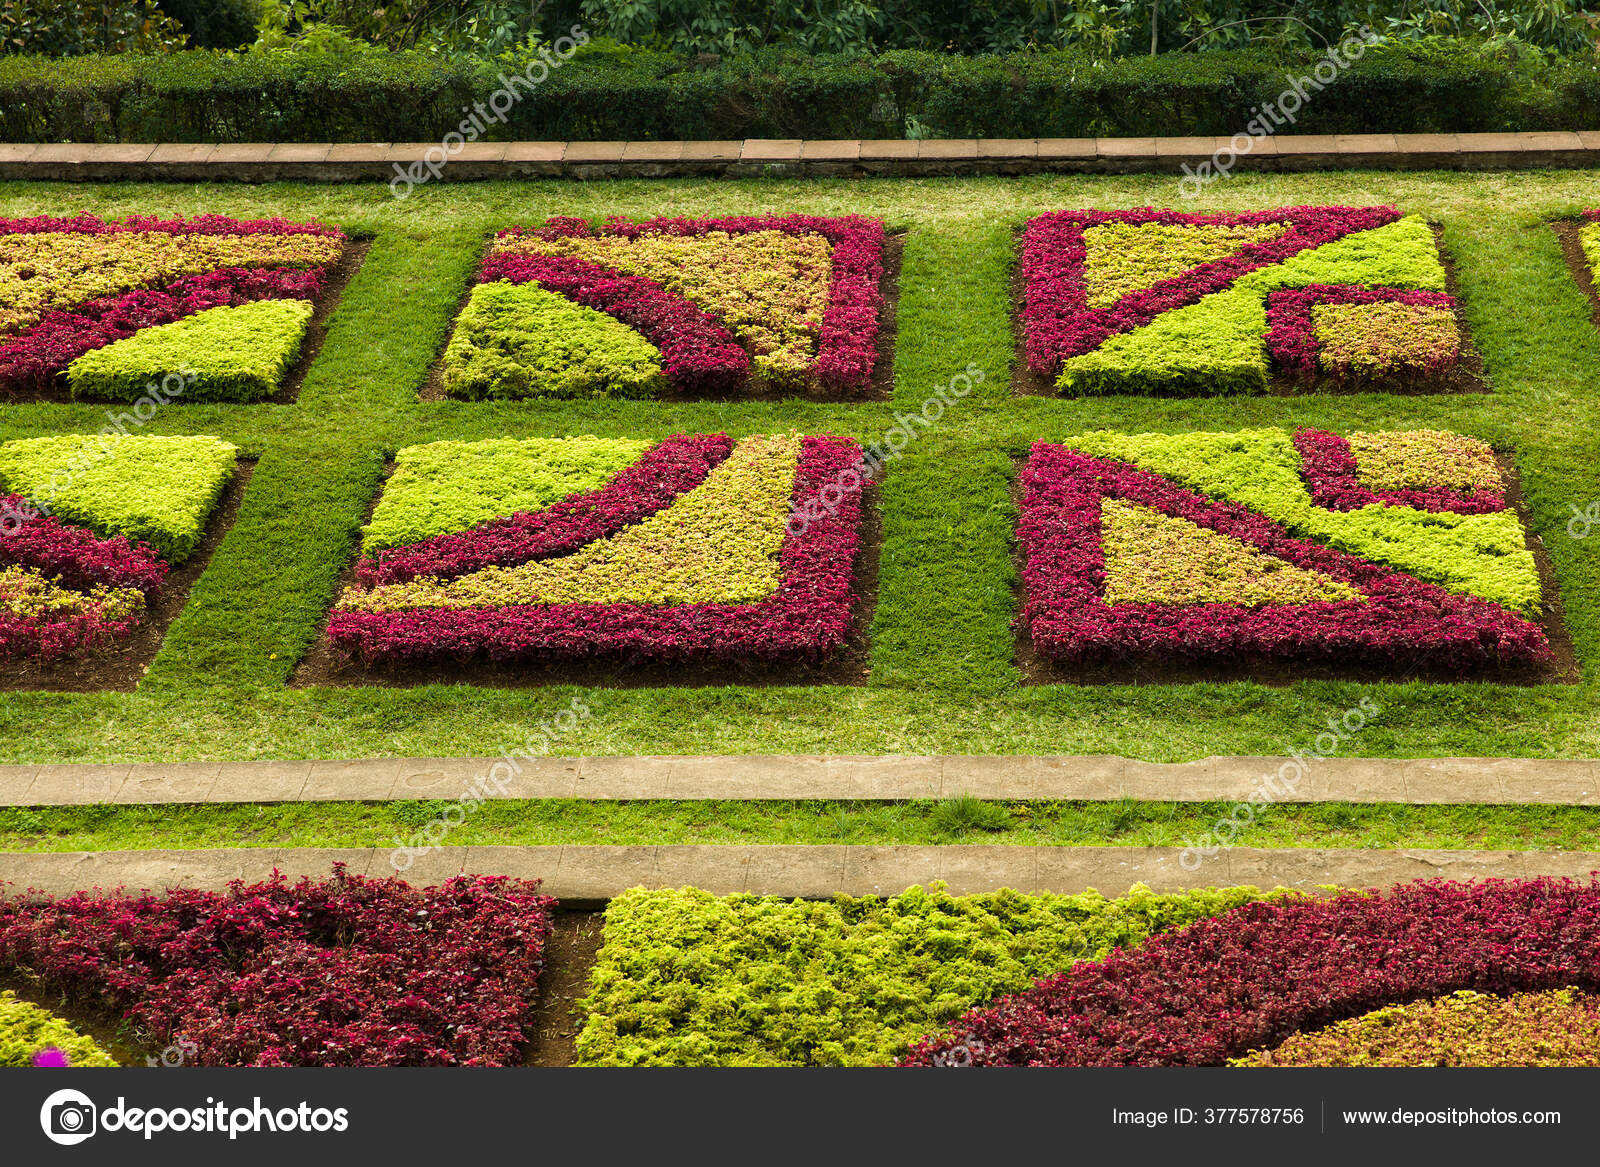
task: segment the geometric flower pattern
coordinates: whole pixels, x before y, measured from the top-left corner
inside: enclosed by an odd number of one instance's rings
[[[484,656],[497,660],[545,660],[621,653],[657,660],[820,660],[843,645],[851,623],[861,497],[860,446],[846,438],[756,435],[737,440],[715,434],[676,436],[654,444],[599,486],[573,481],[573,492],[539,509],[511,513],[398,546],[380,546],[357,564],[355,585],[344,591],[329,619],[328,636],[337,648],[369,662],[411,662]],[[525,468],[529,452],[498,441],[484,457]],[[405,527],[405,517],[380,503],[374,522]],[[600,441],[537,439],[535,459],[556,446]],[[582,466],[583,458],[551,452],[551,468]],[[400,464],[425,450],[401,451]]]
[[[1482,490],[1464,499],[1430,483],[1427,464],[1418,459],[1408,488],[1380,497],[1354,483],[1337,491],[1326,466],[1300,465],[1286,433],[1264,431],[1233,435],[1121,435],[1091,434],[1064,444],[1036,442],[1022,474],[1024,492],[1019,536],[1025,558],[1023,619],[1039,652],[1062,664],[1090,664],[1121,660],[1249,661],[1467,670],[1548,663],[1551,650],[1543,630],[1529,618],[1539,604],[1539,579],[1513,511],[1485,511],[1493,496]],[[1425,432],[1420,444],[1407,435],[1361,435],[1363,449],[1430,448],[1444,452],[1437,464],[1459,484],[1460,464],[1447,458],[1465,446],[1477,458],[1488,449],[1454,434],[1455,446]],[[1334,436],[1307,430],[1293,436],[1300,447],[1350,453]],[[1285,476],[1262,487],[1262,469],[1275,461]],[[1237,472],[1219,455],[1236,436]],[[1448,508],[1459,500],[1476,509],[1466,514]]]

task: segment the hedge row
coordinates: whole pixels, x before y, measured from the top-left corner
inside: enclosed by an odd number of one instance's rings
[[[1290,87],[1287,75],[1306,77],[1316,59],[1243,50],[1096,61],[1071,51],[972,57],[900,50],[871,57],[808,58],[769,53],[722,61],[643,51],[585,53],[553,69],[536,60],[530,67],[538,86],[516,85],[520,99],[476,136],[499,140],[652,140],[769,137],[837,138],[1098,136],[1235,134]],[[461,125],[463,107],[490,100],[514,66],[401,53],[342,58],[238,56],[200,51],[148,57],[0,58],[0,141],[432,141]],[[1467,48],[1393,45],[1373,49],[1320,93],[1310,90],[1289,131],[1325,133],[1581,129],[1595,125],[1600,109],[1600,61],[1592,57],[1511,62]]]

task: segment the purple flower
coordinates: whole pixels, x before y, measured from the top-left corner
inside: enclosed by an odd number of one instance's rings
[[[70,1064],[68,1057],[64,1051],[54,1046],[46,1046],[35,1053],[32,1057],[32,1065],[36,1068],[68,1068]]]

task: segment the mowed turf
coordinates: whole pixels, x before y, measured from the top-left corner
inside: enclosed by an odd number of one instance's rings
[[[889,753],[1116,753],[1158,760],[1310,750],[1326,722],[1370,697],[1380,713],[1337,747],[1341,755],[1594,755],[1600,748],[1595,688],[1599,538],[1569,538],[1571,511],[1600,499],[1600,444],[1595,425],[1600,339],[1547,221],[1600,202],[1594,171],[1479,175],[1353,173],[1232,178],[1185,204],[1170,177],[1041,177],[1025,179],[432,184],[397,202],[382,185],[242,186],[0,184],[0,214],[198,214],[323,220],[375,239],[294,405],[172,405],[139,432],[217,434],[259,460],[239,515],[136,693],[8,693],[0,698],[0,759],[6,762],[485,755],[514,748],[578,697],[589,713],[551,746],[562,754],[843,752]],[[400,446],[440,439],[582,435],[651,438],[692,431],[836,433],[872,443],[970,365],[983,373],[982,385],[912,442],[882,485],[883,542],[868,684],[852,687],[299,689],[288,679],[322,624],[386,464]],[[1025,686],[1014,661],[1013,463],[1033,442],[1098,429],[1175,432],[1305,424],[1337,431],[1434,427],[1480,436],[1515,457],[1534,529],[1549,549],[1584,680],[1578,685],[1304,683],[1155,686]],[[1030,215],[1057,208],[1162,206],[1206,211],[1385,202],[1441,222],[1493,394],[1165,399],[1012,397],[1010,281],[1015,232]],[[893,401],[858,404],[791,402],[422,402],[418,395],[490,233],[554,215],[711,215],[765,211],[880,215],[905,235]],[[0,439],[100,429],[108,408],[81,404],[0,405]]]

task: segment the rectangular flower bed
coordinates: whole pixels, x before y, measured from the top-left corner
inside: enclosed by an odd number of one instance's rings
[[[557,661],[817,664],[842,649],[854,622],[854,576],[862,514],[862,449],[849,439],[788,434],[743,437],[676,435],[661,441],[576,438],[435,443],[404,449],[366,529],[353,583],[339,597],[328,623],[329,642],[343,655],[367,665],[406,665],[469,660],[546,664]]]
[[[881,381],[880,343],[886,310],[883,293],[886,235],[880,219],[792,214],[703,219],[659,218],[636,223],[617,217],[598,227],[578,218],[557,217],[536,228],[503,230],[492,244],[445,352],[439,379],[443,394],[463,398],[657,397],[667,392],[721,395],[765,391],[859,397]]]
[[[45,437],[0,443],[0,664],[26,662],[11,680],[39,680],[38,667],[106,652],[122,653],[151,622],[153,611],[169,608],[170,574],[193,557],[223,493],[234,476],[238,450],[230,444],[211,437],[147,437],[110,434]]]
[[[139,216],[115,223],[84,214],[74,218],[0,219],[0,396],[51,396],[66,392],[76,399],[137,400],[148,394],[158,401],[255,401],[277,394],[306,341],[308,326],[349,241],[340,230],[321,224],[266,220],[240,221],[213,215],[173,220]]]
[[[1426,221],[1386,206],[1357,208],[1326,206],[1222,215],[1153,210],[1052,212],[1032,219],[1024,230],[1020,269],[1021,320],[1028,372],[1066,394],[1166,394],[1261,393],[1273,387],[1448,390],[1476,387],[1476,357],[1467,346],[1433,231]]]
[[[1480,440],[1440,431],[1334,434],[1312,429],[1151,435],[1093,432],[1061,443],[1037,442],[1023,470],[1019,536],[1024,564],[1023,623],[1035,650],[1053,664],[1074,667],[1125,665],[1375,669],[1400,673],[1548,675],[1554,663],[1550,630],[1544,627],[1541,576],[1518,515],[1506,502],[1510,485],[1492,450]]]

